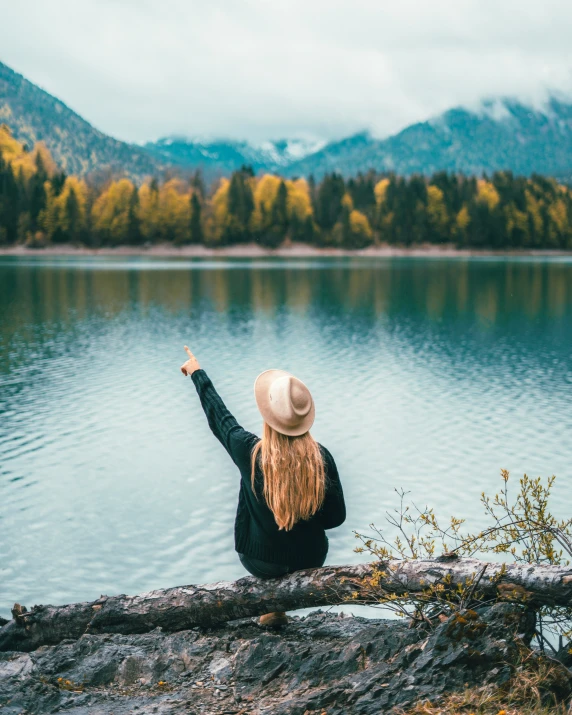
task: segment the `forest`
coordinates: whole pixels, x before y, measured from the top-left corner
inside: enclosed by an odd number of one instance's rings
[[[572,249],[572,189],[550,178],[541,176],[521,177],[504,170],[481,178],[438,172],[429,177],[417,175],[407,177],[371,172],[347,179],[336,173],[327,174],[319,184],[310,178],[287,179],[271,174],[257,176],[246,166],[207,188],[199,171],[190,177],[172,176],[152,178],[138,186],[128,179],[98,176],[88,180],[60,171],[42,142],[29,149],[16,140],[6,125],[0,125],[0,246],[23,245],[32,248],[63,244],[92,247],[143,246],[166,242],[174,245],[203,244],[212,247],[254,242],[272,249],[286,243],[301,242],[317,246],[359,249],[381,244],[411,245],[428,244],[447,244],[476,249]]]

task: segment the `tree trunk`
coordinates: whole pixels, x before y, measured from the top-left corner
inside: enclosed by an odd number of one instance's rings
[[[373,563],[352,566],[326,567],[296,572],[280,579],[264,580],[248,577],[232,582],[222,582],[201,586],[185,586],[159,590],[136,596],[103,596],[96,601],[60,606],[36,606],[28,612],[17,604],[13,610],[14,618],[0,629],[0,651],[14,650],[31,651],[42,645],[55,644],[65,639],[76,639],[85,633],[144,633],[159,627],[166,631],[183,630],[198,626],[208,627],[234,619],[256,616],[268,612],[341,604],[349,600],[355,603],[374,603],[371,592],[363,580],[372,575]],[[478,590],[486,599],[515,595],[535,607],[542,605],[572,606],[572,567],[540,566],[516,564],[503,565],[470,559],[443,559],[408,561],[389,561],[383,565],[384,575],[378,586],[386,593],[419,593],[432,584],[443,583],[447,579],[450,586],[463,585],[480,575]]]

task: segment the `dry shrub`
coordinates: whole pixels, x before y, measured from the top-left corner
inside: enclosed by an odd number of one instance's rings
[[[570,696],[572,675],[564,666],[547,658],[530,653],[515,671],[511,679],[503,686],[492,684],[471,688],[447,695],[433,702],[420,701],[410,708],[399,711],[399,715],[443,715],[451,713],[482,715],[536,715],[569,715],[570,711],[566,703]]]

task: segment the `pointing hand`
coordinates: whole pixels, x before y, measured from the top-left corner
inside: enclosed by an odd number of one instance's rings
[[[184,346],[185,351],[186,351],[189,358],[181,367],[182,372],[185,376],[190,375],[197,370],[201,368],[196,358],[188,347]]]

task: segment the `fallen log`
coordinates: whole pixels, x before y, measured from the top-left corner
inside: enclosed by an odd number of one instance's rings
[[[171,632],[197,627],[209,627],[235,619],[254,616],[273,611],[288,611],[300,608],[343,604],[353,597],[357,603],[375,603],[366,580],[372,574],[375,564],[327,567],[296,572],[280,579],[263,580],[249,576],[234,582],[222,582],[199,586],[191,585],[153,591],[135,596],[102,596],[96,601],[59,606],[35,606],[29,611],[17,604],[12,611],[15,618],[0,628],[0,651],[31,651],[43,645],[53,645],[65,639],[76,639],[86,633],[111,633],[132,634],[148,632],[158,627]],[[407,561],[389,561],[383,564],[384,575],[378,586],[386,593],[413,594],[425,591],[430,584],[446,583],[452,587],[469,584],[479,575],[478,591],[487,599],[510,597],[511,593],[534,607],[543,605],[572,606],[572,567],[488,563],[474,559],[442,559]]]

